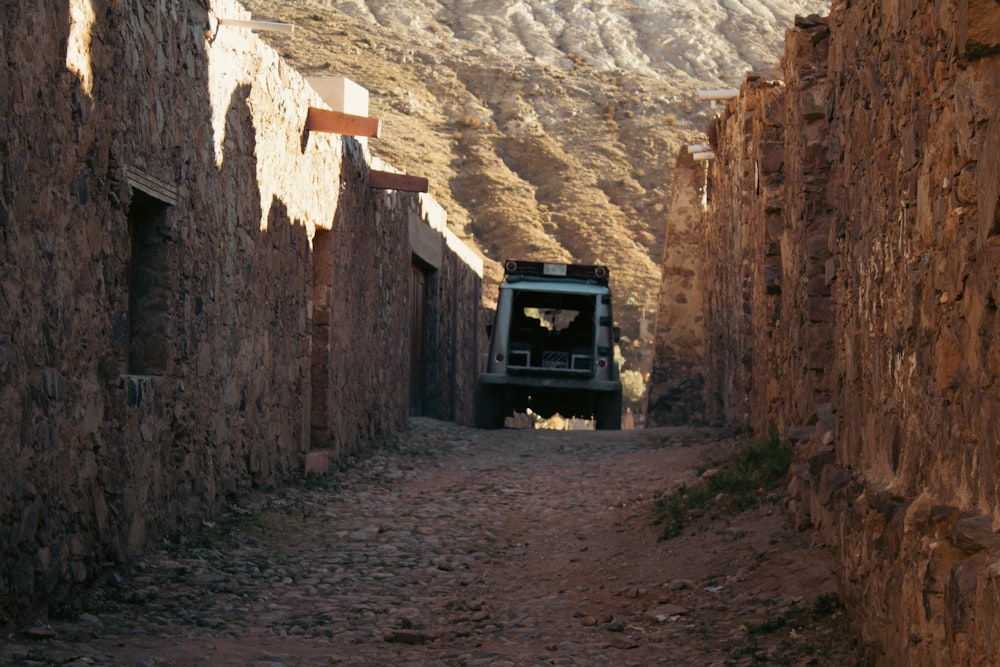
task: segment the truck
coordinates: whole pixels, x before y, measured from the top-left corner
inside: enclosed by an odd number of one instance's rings
[[[616,430],[621,428],[622,390],[614,351],[620,332],[614,324],[608,266],[535,261],[506,260],[493,323],[487,329],[490,340],[483,371],[477,380],[475,392],[475,421],[477,428],[503,428],[506,418],[516,412],[531,412],[546,419],[555,414],[593,420],[596,430]]]

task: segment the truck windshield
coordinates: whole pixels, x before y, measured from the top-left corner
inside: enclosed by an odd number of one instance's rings
[[[569,295],[565,293],[550,293],[535,291],[523,291],[514,296],[511,324],[509,332],[509,366],[575,370],[590,370],[593,360],[593,350],[596,330],[594,313],[596,304],[594,295]]]
[[[563,293],[521,292],[515,296],[512,320],[514,327],[533,327],[545,330],[546,333],[560,333],[570,329],[593,329],[594,321],[594,297],[589,295],[567,295]]]

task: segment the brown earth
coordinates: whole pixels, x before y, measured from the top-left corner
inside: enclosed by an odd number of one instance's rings
[[[260,32],[291,66],[308,76],[344,75],[370,90],[370,115],[383,120],[383,136],[369,142],[373,154],[403,172],[429,178],[429,193],[445,207],[451,228],[487,259],[484,300],[492,303],[501,274],[498,262],[508,257],[609,264],[618,305],[616,316],[629,343],[621,345],[629,368],[648,372],[649,342],[638,340],[641,314],[654,318],[672,167],[680,149],[701,137],[717,108],[698,100],[697,90],[740,85],[746,71],[775,66],[783,50],[782,40],[796,13],[828,12],[826,0],[724,0],[717,2],[658,0],[642,3],[608,0],[597,3],[523,1],[471,2],[443,0],[244,0],[254,18],[295,24],[294,34]]]
[[[746,439],[715,430],[675,428],[615,432],[506,430],[489,432],[420,419],[398,441],[386,443],[334,475],[232,502],[229,513],[194,535],[165,535],[162,544],[125,571],[111,571],[77,608],[53,610],[64,618],[0,643],[0,665],[323,665],[855,665],[846,618],[836,602],[831,558],[811,533],[795,532],[782,508],[782,494],[764,495],[758,508],[738,514],[724,510],[724,502],[692,523],[680,538],[664,541],[650,517],[655,501],[746,444]]]

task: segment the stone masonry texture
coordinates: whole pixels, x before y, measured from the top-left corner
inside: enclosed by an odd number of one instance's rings
[[[800,526],[816,526],[840,563],[842,594],[852,608],[872,665],[992,665],[1000,663],[1000,476],[1000,352],[997,305],[1000,294],[1000,5],[991,0],[855,3],[834,0],[829,18],[800,18],[788,35],[780,71],[750,74],[707,131],[716,156],[706,173],[706,207],[696,214],[703,254],[704,356],[691,364],[691,377],[703,378],[707,419],[754,428],[763,435],[773,427],[798,444],[799,461],[793,467],[791,508]],[[689,165],[696,183],[702,167]]]
[[[477,361],[482,264],[443,228],[441,209],[427,196],[368,188],[369,147],[355,138],[306,131],[307,108],[323,104],[298,74],[249,30],[218,25],[218,18],[250,18],[236,2],[167,0],[153,4],[74,0],[42,4],[17,0],[0,5],[0,360],[0,626],[36,621],[113,564],[142,551],[144,545],[206,520],[239,493],[303,474],[307,453],[323,450],[333,459],[406,426],[410,408],[411,265],[421,257],[410,245],[414,228],[424,234],[421,253],[429,249],[426,322],[427,416],[468,421]]]
[[[669,211],[662,264],[660,289],[658,293],[654,357],[647,395],[646,425],[650,427],[672,425],[705,423],[706,419],[704,400],[704,372],[702,368],[704,353],[703,300],[704,288],[702,284],[705,246],[701,215],[704,204],[706,179],[704,166],[697,167],[693,157],[685,150],[678,157],[671,186]]]

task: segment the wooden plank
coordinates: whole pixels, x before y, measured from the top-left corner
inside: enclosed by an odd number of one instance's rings
[[[372,170],[370,173],[370,187],[381,189],[390,189],[411,192],[419,192],[424,193],[428,192],[429,182],[427,178],[389,172]]]
[[[313,107],[309,107],[307,116],[306,129],[311,132],[326,132],[349,136],[358,136],[379,138],[381,130],[381,119],[353,115],[331,110],[326,110]]]
[[[266,31],[276,31],[290,34],[294,32],[294,24],[264,21],[223,18],[219,18],[217,23],[221,26],[226,26],[240,28],[248,28],[253,30]]]
[[[125,165],[126,179],[130,187],[137,189],[171,206],[176,206],[179,199],[178,188],[131,165]]]

